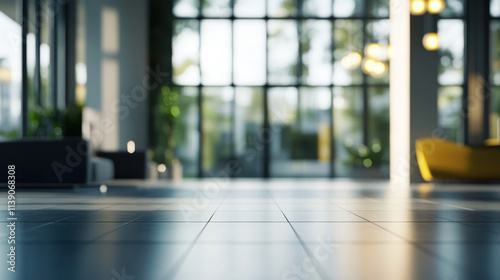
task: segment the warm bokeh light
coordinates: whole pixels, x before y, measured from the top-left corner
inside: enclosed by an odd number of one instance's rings
[[[87,94],[86,89],[86,85],[77,84],[75,88],[75,96],[76,104],[81,105],[79,106],[84,106],[86,102],[86,98]]]
[[[445,6],[445,1],[443,0],[429,0],[428,2],[428,6],[427,8],[429,13],[434,14],[438,14],[442,12],[444,10]]]
[[[379,78],[384,76],[387,72],[388,67],[387,67],[385,63],[377,61],[374,65],[372,72],[371,71],[370,75],[376,78]]]
[[[158,172],[162,173],[166,171],[166,169],[167,169],[165,164],[159,164],[157,167]]]
[[[391,45],[388,45],[387,48],[387,55],[390,60],[392,57],[393,49]]]
[[[348,70],[352,70],[356,68],[361,64],[362,58],[361,54],[357,52],[352,52],[348,54],[341,59],[341,64],[344,68]]]
[[[0,68],[0,82],[9,83],[11,83],[10,82],[12,78],[11,70],[6,68]]]
[[[107,193],[107,189],[108,189],[106,185],[102,184],[104,185],[100,185],[99,189],[102,194]]]
[[[383,49],[381,45],[378,43],[369,43],[365,48],[365,54],[366,56],[371,58],[380,59],[383,53]]]
[[[428,33],[424,35],[423,40],[423,46],[424,46],[426,50],[433,51],[437,50],[439,47],[439,38],[437,33]]]
[[[387,74],[388,70],[388,66],[383,62],[372,59],[368,58],[370,59],[366,59],[363,63],[363,72],[372,76],[376,78],[380,78]]]
[[[131,154],[133,154],[135,151],[135,142],[133,141],[128,141],[127,144],[127,152]]]
[[[426,2],[423,0],[412,0],[411,2],[411,6],[410,8],[411,14],[416,15],[421,15],[425,14],[426,10]]]
[[[375,68],[375,64],[377,64],[377,61],[373,59],[369,58],[367,60],[366,58],[364,62],[363,63],[363,72],[365,72],[365,74],[371,74]]]

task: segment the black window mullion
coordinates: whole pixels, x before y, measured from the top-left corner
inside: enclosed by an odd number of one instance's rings
[[[28,85],[27,62],[27,46],[28,20],[29,16],[28,9],[28,0],[22,0],[21,5],[21,20],[22,18],[21,26],[22,32],[21,57],[22,61],[21,65],[22,77],[21,83],[22,93],[22,111],[21,109],[22,117],[22,137],[27,137],[28,127]]]
[[[334,88],[333,83],[330,87],[331,100],[330,117],[330,139],[331,137],[330,146],[330,177],[333,178],[335,177],[335,138],[334,127],[335,129],[334,120],[335,122],[334,115],[334,97],[333,88]],[[335,20],[331,20],[331,35],[330,48],[332,72],[332,77],[329,78],[333,81],[335,59],[334,55],[335,47],[334,33],[335,29]],[[333,15],[334,0],[331,0],[332,11],[330,11]]]
[[[50,58],[51,62],[51,85],[52,105],[55,113],[54,118],[55,123],[58,119],[58,85],[58,69],[57,65],[58,61],[57,57],[58,53],[57,51],[58,47],[58,17],[57,11],[59,10],[58,1],[54,0],[51,0],[51,4],[50,6],[52,10],[51,13],[51,29],[50,27],[52,37],[51,38],[51,54]]]
[[[462,115],[461,119],[463,128],[462,131],[462,143],[467,145],[468,141],[468,133],[469,129],[468,120],[468,112],[469,110],[467,105],[468,103],[468,60],[466,59],[466,55],[468,51],[467,36],[467,31],[466,33],[468,22],[467,9],[464,9],[464,13],[462,19],[464,23],[464,30],[462,31],[464,34],[463,65],[463,73],[462,96],[462,102],[461,107],[462,111]],[[464,2],[465,8],[467,4],[466,0]]]
[[[297,110],[296,114],[297,114],[296,126],[299,131],[302,127],[302,116],[300,108],[301,104],[302,93],[300,88],[303,84],[302,77],[303,66],[302,55],[302,20],[300,19],[302,15],[302,0],[296,0],[298,18],[295,20],[297,27],[298,51],[297,55],[296,70],[296,83],[298,87],[296,87],[297,91]]]
[[[233,97],[231,103],[231,128],[230,136],[231,142],[230,146],[231,148],[230,153],[230,157],[234,162],[236,159],[236,132],[235,134],[236,128],[236,89],[234,86],[234,65],[235,67],[234,58],[234,45],[235,47],[234,40],[234,0],[230,0],[231,12],[231,54],[230,52],[231,60],[231,84]],[[235,175],[232,171],[229,176],[233,178],[236,174]]]
[[[75,72],[76,56],[76,5],[75,1],[70,1],[65,5],[63,14],[64,18],[63,22],[65,26],[64,29],[65,34],[64,37],[65,52],[64,65],[65,95],[64,93],[65,103],[66,106],[70,106],[76,104],[75,90],[76,86],[76,76]]]
[[[203,0],[199,0],[199,4],[198,31],[198,40],[199,38],[198,47],[198,67],[199,73],[198,96],[198,126],[199,138],[198,161],[198,177],[201,178],[204,176],[203,171],[203,129],[203,106],[202,83],[202,74],[201,65],[202,67],[201,58],[201,48],[202,42],[201,31],[202,19],[201,21],[202,15],[202,8]]]
[[[265,0],[265,20],[266,30],[265,34],[266,48],[266,81],[264,86],[263,95],[263,104],[264,108],[263,112],[264,114],[263,118],[264,122],[263,127],[262,138],[266,140],[263,144],[264,144],[263,165],[263,178],[270,178],[270,163],[271,159],[270,154],[270,142],[272,137],[271,132],[269,118],[268,90],[269,90],[268,84],[269,82],[269,29],[268,8],[268,1],[270,0]]]
[[[297,0],[297,12],[299,17],[296,20],[297,27],[298,45],[298,52],[297,69],[296,73],[297,83],[298,85],[302,85],[304,84],[302,80],[303,69],[302,52],[302,22],[302,4],[303,0]]]
[[[362,88],[363,102],[363,116],[362,114],[363,122],[363,144],[367,146],[369,145],[369,135],[368,128],[369,112],[368,93],[367,82],[368,78],[366,73],[362,72],[363,84]],[[362,25],[363,39],[362,46],[365,47],[367,43],[367,24],[368,4],[368,0],[364,0],[364,7]]]
[[[42,106],[41,78],[40,69],[40,56],[41,34],[41,0],[35,0],[35,60],[34,83],[34,88],[36,99],[36,103],[38,106]]]

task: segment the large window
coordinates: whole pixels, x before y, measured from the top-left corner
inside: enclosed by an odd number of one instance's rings
[[[235,176],[250,177],[311,176],[318,177],[341,176],[383,176],[388,164],[389,102],[388,48],[389,40],[389,1],[343,0],[324,1],[320,0],[176,0],[174,6],[173,57],[172,55],[174,91],[182,101],[179,116],[181,130],[176,132],[176,156],[183,165],[186,175],[219,176],[235,161],[241,167]]]
[[[500,0],[491,0],[490,5],[490,80],[491,88],[488,90],[491,95],[490,104],[490,138],[500,139]]]
[[[21,54],[19,50],[20,46],[21,30],[20,9],[18,1],[12,0],[5,0],[0,3],[0,97],[0,140],[21,137]]]
[[[438,80],[439,87],[438,92],[438,120],[439,126],[442,130],[441,136],[456,142],[464,142],[464,128],[463,121],[466,111],[463,107],[463,95],[465,90],[465,73],[464,64],[465,50],[464,46],[465,42],[465,25],[464,0],[448,0],[444,11],[440,14],[440,18],[438,22],[438,32],[440,43],[439,53],[440,57],[439,65]]]
[[[66,89],[66,79],[61,78],[66,76],[65,45],[66,25],[64,19],[66,5],[71,1],[29,0],[24,1],[12,0],[2,0],[0,6],[0,140],[22,137],[63,137],[62,124],[65,112],[64,110]]]

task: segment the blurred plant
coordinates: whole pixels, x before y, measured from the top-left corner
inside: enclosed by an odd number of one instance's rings
[[[18,129],[12,129],[14,130],[4,131],[0,131],[0,140],[1,138],[8,139],[15,139],[20,138],[20,133]]]
[[[349,166],[354,167],[363,167],[367,168],[374,167],[378,167],[385,162],[384,154],[384,148],[381,144],[379,139],[374,139],[371,146],[362,145],[354,145],[353,141],[347,140],[344,142],[344,146],[347,152],[348,157],[345,163]]]
[[[33,106],[35,107],[28,112],[28,135],[32,137],[44,137],[57,138],[63,136],[62,129],[62,123],[59,119],[63,112],[61,110],[50,108],[43,108],[39,106]]]
[[[177,119],[181,113],[179,105],[179,94],[177,90],[174,90],[167,86],[163,86],[157,100],[153,114],[153,127],[156,145],[153,145],[153,160],[158,163],[169,165],[175,157],[174,153],[175,145],[174,135]]]

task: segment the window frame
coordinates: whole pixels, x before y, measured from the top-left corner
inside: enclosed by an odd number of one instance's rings
[[[371,83],[368,78],[368,74],[362,72],[362,82],[345,85],[334,84],[332,77],[329,84],[311,85],[302,81],[303,66],[301,41],[302,37],[301,25],[303,21],[312,20],[322,20],[329,21],[331,25],[331,36],[330,47],[332,76],[334,69],[333,65],[336,61],[333,54],[335,50],[335,43],[333,35],[335,20],[358,20],[362,21],[363,47],[369,43],[368,38],[367,25],[374,20],[388,20],[390,16],[382,17],[368,15],[369,0],[362,0],[362,16],[337,17],[333,15],[334,0],[331,0],[331,9],[329,17],[303,15],[302,10],[303,0],[295,0],[296,16],[274,17],[268,15],[268,0],[264,0],[265,12],[263,17],[247,16],[235,16],[234,9],[235,0],[230,0],[230,15],[224,17],[203,15],[203,0],[197,0],[198,12],[196,16],[178,16],[172,10],[173,20],[172,28],[175,28],[175,21],[182,20],[195,20],[199,23],[197,31],[199,40],[198,59],[199,83],[190,85],[176,84],[172,76],[172,84],[174,88],[193,87],[198,87],[198,133],[199,137],[198,152],[198,178],[205,177],[202,164],[203,160],[203,88],[214,87],[231,87],[235,89],[239,87],[257,87],[263,89],[263,121],[262,126],[263,132],[270,131],[269,110],[269,99],[268,92],[270,88],[279,87],[294,87],[300,93],[300,87],[325,88],[330,88],[332,103],[330,107],[330,115],[331,141],[330,148],[331,152],[330,163],[330,178],[336,177],[335,170],[335,144],[334,123],[333,88],[338,87],[358,87],[362,89],[363,102],[362,123],[362,143],[368,147],[370,141],[369,122],[370,114],[369,89],[373,87],[382,87],[389,88],[389,82],[377,83]],[[266,82],[262,85],[246,85],[234,83],[234,24],[236,20],[260,20],[265,22],[266,30],[266,63]],[[231,24],[231,83],[226,85],[205,85],[202,78],[201,61],[201,25],[204,20],[229,20]],[[269,24],[270,20],[292,20],[296,22],[297,28],[298,49],[296,62],[297,68],[295,75],[296,84],[274,84],[269,82]],[[270,178],[271,174],[270,169],[271,153],[269,140],[264,143],[263,156],[263,174],[259,177]],[[233,138],[232,153],[234,158],[234,136]],[[172,50],[172,60],[175,55]],[[234,100],[232,109],[234,113]],[[172,62],[172,74],[174,67]]]

